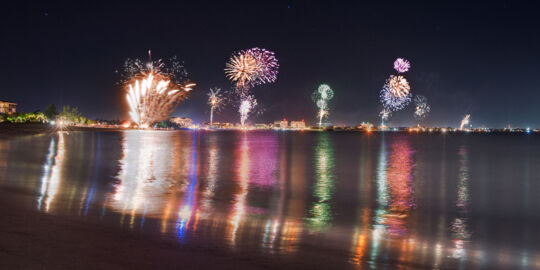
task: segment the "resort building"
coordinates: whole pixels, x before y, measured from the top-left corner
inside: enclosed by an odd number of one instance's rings
[[[219,123],[221,122],[213,122],[211,126],[213,128],[223,129],[227,129],[234,128],[234,124],[225,122]]]
[[[274,124],[274,128],[277,128],[284,129],[288,128],[288,122],[285,117],[283,120],[279,121],[275,121]]]
[[[11,114],[16,113],[16,108],[17,104],[12,102],[4,101],[0,100],[0,114]]]
[[[306,127],[305,121],[303,120],[299,121],[291,121],[290,123],[290,127],[293,129],[305,129]]]
[[[271,128],[272,125],[264,124],[262,124],[258,123],[260,124],[255,124],[255,129],[267,129]]]
[[[189,127],[193,125],[193,120],[189,118],[175,117],[171,117],[170,120],[173,123],[179,126],[180,127],[185,128]]]

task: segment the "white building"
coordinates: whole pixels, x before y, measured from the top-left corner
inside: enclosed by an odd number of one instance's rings
[[[171,122],[176,124],[180,127],[186,128],[192,126],[193,124],[193,120],[189,118],[175,117],[171,117],[170,120]]]
[[[285,117],[283,120],[277,121],[274,122],[274,128],[277,128],[284,129],[288,128],[288,122]]]
[[[306,124],[305,124],[304,120],[300,120],[302,121],[291,121],[290,123],[290,127],[293,129],[304,129],[306,128]]]

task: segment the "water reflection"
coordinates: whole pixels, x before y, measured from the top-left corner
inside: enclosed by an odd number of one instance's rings
[[[58,191],[60,183],[62,179],[62,173],[65,151],[65,146],[64,133],[59,131],[58,136],[58,144],[55,137],[52,138],[48,149],[47,159],[43,167],[43,173],[41,179],[41,184],[40,195],[38,199],[38,204],[37,206],[38,210],[44,210],[45,212],[49,212],[51,203],[54,199]]]
[[[284,213],[281,241],[280,245],[285,253],[292,253],[298,251],[298,243],[302,240],[303,224],[303,218],[305,210],[306,191],[305,190],[307,184],[306,173],[306,163],[307,158],[304,153],[305,149],[305,142],[303,138],[295,138],[291,143],[290,148],[290,163],[282,160],[280,168],[288,168],[288,174],[282,173],[280,179],[284,184],[281,191],[282,200],[287,201],[286,215]],[[289,149],[281,149],[281,158],[286,159]],[[286,147],[288,144],[282,143]]]
[[[89,206],[94,198],[96,191],[96,190],[98,183],[98,178],[101,160],[101,136],[99,135],[98,134],[97,139],[96,146],[91,148],[95,151],[95,157],[93,161],[93,165],[94,169],[92,175],[90,190],[87,196],[85,205],[84,210],[84,216],[88,215]]]
[[[398,137],[392,139],[390,147],[390,154],[388,155],[386,144],[386,140],[383,133],[378,159],[376,180],[377,192],[377,207],[375,211],[374,223],[371,238],[371,249],[369,262],[371,267],[375,267],[374,263],[379,259],[380,246],[386,237],[407,237],[408,228],[407,219],[411,210],[415,208],[414,191],[412,173],[413,164],[412,156],[413,152],[407,139]],[[414,240],[413,238],[404,239],[399,242],[388,242],[398,246],[401,254],[400,260],[408,261],[413,252]]]
[[[112,199],[108,200],[109,207],[115,211],[122,213],[122,224],[129,215],[129,225],[133,228],[136,216],[163,217],[167,220],[181,196],[190,186],[189,176],[190,168],[189,155],[192,149],[183,145],[187,141],[171,133],[136,131],[122,133],[122,150],[123,154],[120,163],[120,170],[117,176],[118,182],[115,187]]]
[[[196,208],[196,188],[198,184],[198,167],[197,152],[198,152],[196,139],[194,138],[195,134],[193,134],[192,137],[191,149],[189,165],[188,179],[189,183],[182,202],[179,208],[177,223],[177,234],[180,239],[183,240],[185,236],[185,232],[189,227],[192,217]],[[193,230],[196,230],[196,226],[198,219],[198,213],[196,216],[195,222],[193,226]]]
[[[0,140],[0,182],[1,180],[6,178],[6,172],[8,161],[9,145],[11,145],[7,142],[3,140]]]
[[[358,197],[360,205],[357,206],[357,222],[354,229],[354,233],[352,237],[351,256],[351,262],[356,265],[364,264],[364,259],[368,246],[368,236],[370,232],[371,209],[365,205],[369,205],[371,198],[371,192],[365,192],[371,190],[371,160],[369,157],[370,153],[370,141],[368,136],[362,142],[362,147],[360,153],[359,168],[358,191]]]
[[[262,144],[266,149],[267,154],[260,154],[263,158],[259,158],[257,164],[267,164],[265,169],[260,168],[259,170],[263,171],[268,179],[275,183],[271,197],[270,202],[271,207],[269,212],[270,218],[267,219],[264,231],[262,243],[262,247],[267,249],[272,252],[279,248],[280,240],[280,235],[283,231],[285,224],[284,216],[285,206],[286,184],[288,176],[288,159],[287,155],[286,144],[279,144],[276,138],[278,138],[273,136],[264,141],[267,141]],[[281,145],[281,149],[277,150],[279,145]],[[277,169],[279,163],[279,174]],[[277,177],[277,181],[272,181]]]
[[[479,148],[481,144],[469,142],[475,137],[460,138],[416,137],[403,134],[373,134],[369,135],[320,133],[249,132],[177,132],[128,131],[119,133],[74,133],[35,138],[0,142],[0,187],[10,186],[29,191],[33,208],[53,214],[84,215],[85,219],[115,224],[130,230],[154,232],[187,244],[204,238],[217,247],[236,251],[255,250],[275,256],[308,257],[321,261],[326,258],[351,263],[361,268],[423,268],[509,268],[538,266],[538,249],[534,240],[540,236],[533,228],[538,224],[533,210],[540,202],[533,194],[537,190],[538,158],[532,154],[525,156],[513,155],[519,162],[511,186],[505,178],[498,175],[504,169],[488,164],[492,155],[481,154],[493,148]],[[504,202],[487,198],[472,198],[472,194],[500,194],[501,183],[512,189],[517,195],[509,192],[500,197]],[[493,217],[499,211],[508,211],[517,218],[511,222]],[[33,147],[38,154],[32,160],[27,154]],[[501,236],[499,227],[512,232]],[[519,150],[529,149],[517,144]]]
[[[390,194],[389,212],[385,215],[385,219],[384,223],[387,227],[388,233],[398,236],[405,236],[407,229],[404,219],[408,217],[410,210],[415,207],[413,188],[412,183],[413,183],[411,174],[413,165],[412,156],[412,151],[407,140],[402,138],[400,138],[393,142],[391,149],[390,163],[387,172],[388,183]]]
[[[218,179],[220,155],[220,149],[218,146],[216,135],[209,138],[208,144],[209,143],[207,151],[207,162],[204,163],[205,167],[203,171],[206,172],[206,177],[207,181],[202,193],[201,204],[201,212],[204,218],[208,218],[208,215],[213,207],[214,203],[215,195],[216,190],[218,186]]]
[[[388,191],[387,176],[387,162],[386,141],[383,133],[382,135],[379,154],[378,157],[376,181],[377,193],[376,199],[377,205],[375,212],[374,222],[371,239],[372,241],[371,246],[370,259],[370,263],[373,267],[373,262],[377,259],[379,250],[379,246],[382,239],[382,235],[385,230],[384,226],[385,218],[384,218],[387,212],[386,208],[387,208],[389,197]]]
[[[236,154],[238,156],[236,160],[236,176],[235,180],[238,184],[238,188],[234,195],[234,202],[229,219],[228,238],[232,247],[236,246],[237,235],[239,226],[246,211],[246,203],[249,186],[249,172],[250,168],[249,149],[247,134],[243,133],[240,144],[241,145]]]
[[[458,210],[459,216],[455,218],[451,225],[451,228],[453,235],[454,248],[452,254],[453,258],[462,258],[466,255],[464,247],[466,241],[472,236],[467,227],[469,194],[469,174],[468,163],[467,148],[463,144],[460,148],[458,153],[459,157],[459,169],[458,178],[457,195],[456,206]]]
[[[334,157],[333,146],[328,134],[327,133],[323,133],[318,136],[317,144],[315,150],[315,166],[316,170],[315,175],[316,176],[313,194],[316,200],[309,212],[310,216],[308,219],[310,226],[314,229],[319,230],[327,228],[330,224],[333,218],[332,211],[332,207],[330,201],[333,195],[334,189]]]

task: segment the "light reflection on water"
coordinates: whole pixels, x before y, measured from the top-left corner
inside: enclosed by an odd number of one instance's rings
[[[65,145],[64,138],[65,134],[61,131],[58,135],[58,144],[55,138],[52,139],[48,150],[47,159],[46,163],[42,166],[44,171],[41,180],[40,195],[38,199],[38,205],[37,203],[38,210],[44,210],[45,212],[49,212],[51,202],[54,200],[55,196],[58,191],[61,180],[64,160]]]
[[[332,145],[328,134],[324,133],[319,136],[316,145],[314,159],[316,171],[316,176],[313,193],[315,201],[310,211],[310,217],[307,219],[311,227],[316,230],[321,230],[329,227],[333,217],[331,202],[334,190],[334,159]]]
[[[375,268],[388,263],[408,267],[446,268],[491,267],[539,267],[540,259],[537,240],[540,236],[533,228],[539,224],[539,199],[528,194],[540,190],[539,157],[519,154],[525,150],[532,153],[540,149],[540,143],[518,137],[476,137],[461,135],[440,135],[435,136],[395,134],[244,132],[181,132],[125,131],[126,132],[77,133],[21,138],[0,142],[0,187],[16,187],[35,195],[36,210],[59,215],[79,215],[115,224],[127,229],[173,237],[183,244],[205,239],[233,250],[256,249],[280,256],[292,256],[317,252],[321,257],[332,256],[359,268]],[[516,148],[505,151],[514,160],[502,167],[495,152],[502,139]],[[501,175],[511,169],[515,188]],[[499,190],[501,184],[511,188],[514,193]],[[497,213],[509,210],[505,215],[515,218],[516,222]],[[36,156],[25,154],[31,149]]]
[[[455,258],[462,259],[467,255],[464,248],[465,242],[471,238],[471,234],[468,230],[467,225],[468,203],[469,197],[468,183],[469,179],[467,149],[463,146],[461,146],[458,153],[459,157],[459,167],[458,180],[457,195],[456,206],[458,209],[459,216],[455,218],[451,225],[451,229],[453,234],[453,241],[455,246],[451,255]]]

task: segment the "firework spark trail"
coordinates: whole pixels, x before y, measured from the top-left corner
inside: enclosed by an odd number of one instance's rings
[[[213,121],[213,114],[214,110],[218,111],[221,107],[223,99],[221,94],[220,93],[221,89],[216,87],[217,88],[211,88],[209,93],[208,94],[208,103],[211,107],[210,121],[210,125],[212,125]]]
[[[427,102],[427,98],[424,96],[420,95],[416,95],[414,99],[415,105],[416,105],[415,110],[414,117],[419,120],[423,120],[428,114],[430,111],[430,107]]]
[[[127,86],[128,92],[126,96],[130,109],[129,114],[132,120],[141,128],[147,128],[153,123],[167,119],[179,103],[184,100],[195,85],[194,83],[185,83],[181,81],[187,74],[180,63],[173,57],[171,65],[167,65],[161,60],[155,61],[151,61],[146,64],[137,59],[133,60],[127,59],[124,65],[124,82]]]
[[[470,114],[467,114],[462,120],[460,125],[459,130],[463,130],[464,126],[468,125],[469,124]]]
[[[255,98],[251,95],[248,95],[243,97],[242,96],[239,108],[239,112],[241,116],[241,125],[243,128],[248,117],[250,112],[257,106],[257,102]]]
[[[388,109],[384,108],[383,108],[379,114],[381,118],[383,123],[384,123],[384,121],[388,120],[392,113],[392,111]]]
[[[319,121],[319,127],[323,126],[322,125],[322,121],[324,117],[328,116],[329,113],[328,108],[328,104],[329,100],[333,98],[334,94],[333,90],[331,89],[329,85],[325,84],[321,84],[318,88],[312,95],[312,98],[316,104],[319,109],[318,115]]]
[[[397,58],[394,62],[394,69],[399,73],[404,73],[408,71],[410,69],[411,65],[409,61],[405,59],[401,58]]]
[[[130,117],[139,127],[144,128],[148,127],[155,122],[165,120],[175,109],[179,102],[185,99],[187,94],[195,84],[188,84],[180,88],[168,88],[171,83],[166,77],[157,74],[150,74],[141,80],[137,80],[133,83],[128,85],[129,89],[127,96],[126,95],[130,108]]]

